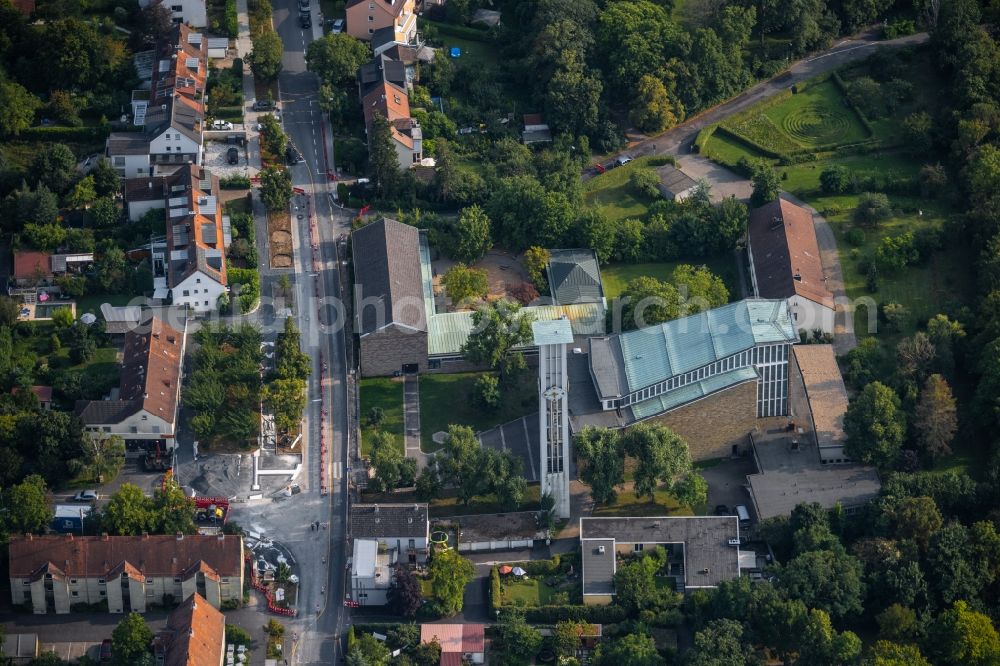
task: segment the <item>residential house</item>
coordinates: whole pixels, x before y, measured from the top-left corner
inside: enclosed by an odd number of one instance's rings
[[[393,60],[384,53],[359,68],[359,95],[361,99],[369,142],[373,135],[373,123],[377,115],[389,121],[391,137],[400,169],[405,170],[419,164],[423,158],[422,145],[422,131],[417,121],[410,117],[408,89],[412,82],[408,77],[406,65],[399,61]]]
[[[755,513],[760,520],[789,514],[798,504],[815,502],[828,509],[840,506],[849,516],[879,496],[881,485],[877,470],[873,467],[852,462],[844,451],[846,438],[842,423],[848,406],[848,395],[831,345],[799,345],[794,348],[789,370],[795,416],[784,432],[766,431],[752,436],[754,459],[758,471],[746,477]]]
[[[355,326],[360,339],[361,371],[364,377],[413,372],[462,372],[478,369],[462,357],[461,348],[474,328],[471,311],[437,313],[433,293],[433,271],[426,236],[415,228],[384,217],[353,232],[352,239],[355,286]],[[580,345],[585,345],[585,336],[605,334],[605,309],[602,301],[524,307],[524,310],[535,321],[549,321],[567,318]],[[528,344],[522,350],[532,354],[538,350]]]
[[[386,605],[388,591],[391,586],[393,574],[392,569],[393,564],[392,555],[387,548],[374,539],[363,539],[355,538],[351,563],[351,581],[352,599],[362,606],[379,605]]]
[[[106,604],[110,613],[145,612],[150,604],[162,604],[166,598],[187,599],[196,593],[217,609],[226,601],[242,602],[245,558],[242,537],[238,535],[75,536],[71,534],[54,536],[12,536],[9,543],[9,577],[13,606],[29,605],[35,614],[72,612],[74,604]]]
[[[395,35],[393,41],[403,43],[414,43],[417,38],[417,19],[415,9],[415,0],[348,0],[346,7],[346,32],[359,40],[370,41],[377,30],[390,27]]]
[[[0,654],[7,666],[26,666],[32,663],[41,653],[40,648],[41,644],[37,634],[17,634],[5,633],[0,639]]]
[[[169,37],[160,43],[151,58],[149,88],[132,91],[132,124],[142,128],[142,132],[115,132],[108,137],[106,152],[113,165],[125,179],[169,173],[186,164],[201,164],[203,157],[202,145],[206,108],[205,85],[208,73],[208,40],[183,23],[176,26]]]
[[[465,663],[482,664],[485,660],[485,624],[421,624],[421,644],[435,642],[441,646],[441,655],[440,662],[441,666],[460,666]]]
[[[120,338],[124,342],[124,336],[130,331],[138,328],[142,320],[142,308],[138,306],[112,306],[108,303],[103,303],[100,308],[102,317],[105,322],[105,332],[114,338]]]
[[[51,410],[53,399],[53,388],[49,386],[35,385],[28,387],[29,392],[35,395],[42,410]],[[11,395],[16,395],[20,392],[21,388],[16,386],[11,389]]]
[[[202,28],[208,25],[207,19],[206,0],[139,0],[139,6],[144,9],[149,6],[158,4],[167,8],[174,23],[183,23],[195,28]]]
[[[668,558],[666,575],[673,579],[674,588],[679,592],[685,593],[698,589],[717,587],[719,583],[739,577],[740,534],[738,517],[734,516],[677,516],[671,517],[580,518],[581,566],[584,605],[610,604],[615,593],[614,580],[618,559],[662,547],[666,550]]]
[[[788,362],[791,347],[797,340],[786,301],[748,299],[679,319],[610,336],[592,337],[568,358],[570,423],[574,432],[587,425],[621,428],[649,420],[666,425],[686,439],[695,461],[738,454],[749,451],[749,433],[757,427],[757,419],[788,414]]]
[[[659,178],[658,188],[662,196],[667,199],[680,202],[688,198],[697,186],[697,182],[681,171],[672,165],[667,164],[656,168],[655,170]]]
[[[23,250],[13,252],[13,286],[9,291],[11,295],[34,295],[39,288],[48,292],[59,293],[59,289],[54,280],[59,276],[80,274],[92,266],[94,259],[93,253],[52,253],[30,250]]]
[[[389,550],[394,562],[403,561],[413,564],[427,562],[429,535],[428,504],[413,503],[415,504],[352,504],[350,515],[350,533],[354,539],[373,539]]]
[[[222,666],[225,658],[225,616],[195,591],[179,606],[169,614],[166,627],[154,638],[153,648],[157,664],[164,666]]]
[[[179,331],[153,316],[144,326],[126,332],[119,388],[106,400],[81,400],[76,402],[75,413],[82,421],[86,430],[91,436],[120,435],[124,440],[129,451],[158,446],[163,450],[175,449],[180,388],[186,337],[186,329]]]
[[[827,285],[811,211],[782,198],[752,210],[750,217],[748,233],[748,254],[750,258],[750,274],[755,295],[762,298],[787,298],[795,329],[807,331],[818,330],[832,334],[834,330],[835,309],[834,296]]]
[[[375,31],[372,36],[371,44],[374,56],[378,57],[384,54],[393,60],[403,62],[408,68],[411,80],[415,79],[416,75],[415,65],[419,62],[433,62],[435,55],[435,50],[425,46],[418,32],[416,42],[411,44],[399,42],[395,40],[396,33],[392,27],[387,27]]]
[[[546,271],[553,302],[557,305],[572,305],[586,303],[604,303],[604,295],[599,263],[595,251],[588,249],[550,249],[550,258]]]
[[[522,141],[526,146],[535,143],[547,143],[552,141],[552,134],[550,128],[543,118],[541,114],[524,114],[523,121],[524,128],[521,135]]]

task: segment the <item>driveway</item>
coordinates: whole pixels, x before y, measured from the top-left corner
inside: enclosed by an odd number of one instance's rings
[[[740,175],[702,156],[694,154],[685,154],[677,157],[678,167],[686,174],[696,181],[704,180],[711,186],[711,200],[717,203],[728,197],[733,196],[741,200],[748,200],[753,192],[751,182]]]

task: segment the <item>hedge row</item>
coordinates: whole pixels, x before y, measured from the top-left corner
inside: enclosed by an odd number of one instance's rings
[[[220,107],[214,110],[214,117],[217,119],[223,119],[225,120],[242,122],[244,113],[242,107]]]
[[[434,28],[439,35],[448,36],[482,42],[489,42],[489,36],[484,29],[437,22],[428,20],[423,20],[424,25]]]
[[[238,15],[237,11],[236,0],[226,0],[225,7],[225,26],[227,34],[230,39],[235,39],[239,36],[238,23]]]
[[[528,622],[542,624],[554,624],[561,621],[582,621],[599,624],[610,624],[619,623],[625,620],[627,615],[624,609],[619,606],[611,605],[586,606],[582,605],[566,605],[564,606],[547,606],[525,609],[525,617]]]
[[[694,144],[694,151],[700,154],[704,152],[705,146],[714,134],[718,126],[719,125],[709,125],[701,130],[696,137]]]
[[[856,115],[869,134],[869,136],[874,136],[875,132],[874,128],[869,120],[865,115],[851,100],[847,93],[847,88],[845,83],[837,71],[833,71],[831,77],[848,106]]]
[[[490,573],[490,585],[489,598],[491,611],[496,612],[502,605],[502,599],[500,578],[497,566],[492,566]]]
[[[110,133],[110,127],[75,127],[53,126],[39,126],[25,129],[16,138],[30,141],[53,142],[94,143],[104,141]]]
[[[730,139],[742,144],[747,147],[767,157],[781,160],[790,159],[791,155],[782,153],[769,149],[723,125],[718,125],[716,131]]]
[[[223,189],[239,190],[244,189],[250,189],[251,185],[251,181],[248,177],[236,175],[220,178],[220,187]]]

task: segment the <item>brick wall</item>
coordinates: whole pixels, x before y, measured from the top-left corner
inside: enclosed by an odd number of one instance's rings
[[[755,429],[757,423],[756,414],[756,400],[757,384],[756,380],[743,383],[648,420],[665,425],[685,439],[688,444],[692,460],[696,461],[729,456],[735,443],[742,451],[749,446],[747,434]]]
[[[427,332],[417,332],[390,326],[363,337],[360,341],[360,364],[362,376],[366,377],[391,375],[400,370],[404,364],[417,364],[419,371],[427,371]]]

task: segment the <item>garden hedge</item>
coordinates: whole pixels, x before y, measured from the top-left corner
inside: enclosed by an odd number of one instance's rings
[[[439,35],[448,36],[480,42],[486,42],[490,41],[490,37],[485,29],[437,22],[424,19],[423,23],[428,26],[432,27],[437,31]]]
[[[624,609],[617,605],[595,606],[573,605],[554,606],[550,606],[525,609],[525,618],[530,623],[554,624],[561,621],[582,621],[600,624],[612,624],[622,622],[628,617]]]
[[[240,105],[239,107],[220,107],[215,110],[214,117],[217,119],[222,119],[232,121],[242,122],[244,113],[243,109]]]
[[[499,574],[497,566],[492,566],[490,573],[490,595],[489,593],[491,611],[496,611],[502,606],[501,586]]]
[[[104,126],[92,127],[39,126],[27,128],[15,138],[30,141],[88,143],[103,142],[108,136],[110,132],[110,127]]]

